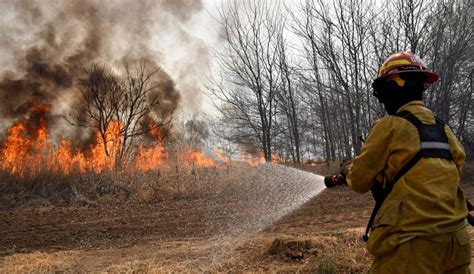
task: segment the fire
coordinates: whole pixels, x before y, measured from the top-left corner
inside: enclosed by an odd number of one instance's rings
[[[59,147],[53,154],[53,164],[49,171],[52,171],[58,173],[69,174],[74,171],[80,172],[91,171],[98,173],[113,169],[119,152],[121,142],[120,133],[121,127],[120,123],[112,122],[107,129],[103,138],[100,133],[96,133],[96,144],[86,152],[82,152],[78,150],[73,150],[72,145],[70,140],[64,139],[59,141]]]
[[[137,157],[135,164],[135,169],[141,171],[149,171],[159,169],[165,165],[165,160],[166,156],[165,149],[163,145],[163,138],[160,132],[156,127],[149,123],[149,133],[155,141],[153,145],[148,147],[144,146],[143,144],[139,146]]]
[[[80,172],[86,171],[87,167],[87,162],[84,154],[78,151],[77,150],[75,154],[71,153],[72,149],[71,146],[71,142],[68,140],[61,140],[59,148],[54,154],[55,165],[53,166],[52,171],[59,173],[63,173],[67,175],[76,170]]]
[[[6,171],[15,176],[20,177],[33,176],[43,172],[58,174],[65,174],[89,172],[99,173],[113,170],[117,168],[117,161],[126,161],[124,169],[139,171],[150,171],[170,166],[170,159],[175,159],[180,166],[192,168],[201,168],[216,167],[216,162],[210,157],[205,155],[202,151],[186,147],[178,150],[177,158],[173,158],[164,146],[164,139],[161,135],[159,130],[150,126],[149,136],[154,140],[148,142],[144,142],[136,147],[131,155],[132,159],[126,159],[122,158],[123,126],[118,122],[111,122],[103,135],[97,132],[95,138],[95,144],[81,150],[74,147],[72,140],[62,139],[54,144],[50,142],[47,127],[46,115],[49,110],[47,105],[37,104],[32,106],[30,115],[23,120],[15,123],[6,130],[6,138],[0,146],[0,169]],[[254,166],[265,163],[264,156],[260,154],[257,158],[246,155],[243,161]],[[216,150],[213,157],[220,163],[230,163],[230,158]],[[279,158],[275,156],[271,161],[278,162]]]
[[[258,154],[258,156],[256,157],[250,154],[247,153],[242,155],[243,161],[252,166],[256,166],[261,165],[266,163],[266,161],[263,153]],[[271,162],[273,163],[277,163],[281,162],[281,158],[277,155],[276,154],[272,154],[271,158]]]
[[[252,166],[257,166],[265,163],[266,162],[264,157],[263,154],[261,154],[256,157],[255,157],[251,155],[246,155],[245,158],[245,162]]]
[[[271,157],[271,162],[273,163],[277,163],[281,162],[281,160],[280,156],[276,155],[277,154],[272,154]]]
[[[103,137],[98,131],[96,134],[96,144],[91,150],[89,159],[88,170],[92,170],[98,173],[102,172],[106,170],[111,170],[115,167],[122,140],[120,134],[122,129],[122,125],[118,122],[111,122],[107,128]]]
[[[229,157],[222,151],[218,149],[217,148],[214,152],[214,153],[219,161],[223,163],[230,163],[231,161],[230,157]]]
[[[153,147],[148,149],[140,146],[135,166],[136,169],[142,171],[149,171],[158,169],[164,165],[165,163],[164,159],[166,155],[164,151],[164,147],[160,144],[157,144]]]
[[[211,159],[205,156],[202,152],[198,151],[192,151],[190,154],[190,159],[195,166],[200,167],[211,167],[215,165],[214,161]]]
[[[29,154],[28,152],[32,142],[29,138],[23,137],[23,133],[26,132],[26,126],[20,123],[19,124],[15,124],[8,129],[9,136],[4,143],[4,147],[2,151],[1,160],[2,158],[1,165],[2,169],[9,171],[13,174],[21,174],[23,170],[24,161]]]
[[[7,129],[8,135],[7,139],[3,142],[3,147],[0,154],[0,168],[8,171],[12,174],[19,176],[29,175],[29,173],[33,173],[43,168],[47,165],[42,156],[42,155],[50,153],[52,151],[52,147],[48,140],[48,138],[45,121],[43,116],[48,110],[47,106],[43,104],[39,104],[32,107],[31,112],[32,110],[31,116],[40,116],[37,127],[28,124],[19,122],[14,124],[9,128]]]
[[[215,162],[210,158],[204,155],[201,151],[195,150],[186,147],[181,149],[178,156],[178,160],[180,164],[180,165],[190,167],[211,167],[215,166]]]
[[[99,173],[107,170],[111,170],[115,167],[122,140],[121,135],[122,125],[117,122],[110,123],[103,137],[99,132],[96,135],[96,144],[83,152],[72,148],[72,142],[66,139],[60,140],[56,146],[50,143],[46,126],[45,115],[48,111],[47,105],[41,104],[35,104],[31,109],[31,115],[23,121],[17,122],[7,129],[7,137],[0,149],[0,168],[16,176],[20,177],[31,176],[40,172],[51,172],[56,173],[69,174],[74,171],[79,172],[91,171]],[[150,154],[150,151],[144,149],[138,154]]]

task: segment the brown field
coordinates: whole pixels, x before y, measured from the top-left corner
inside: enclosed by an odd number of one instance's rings
[[[365,250],[361,237],[373,204],[371,196],[357,194],[344,187],[323,190],[319,195],[313,195],[323,188],[321,177],[279,165],[266,165],[258,167],[233,166],[194,170],[180,170],[130,175],[111,174],[107,176],[79,175],[62,178],[44,176],[40,179],[17,181],[4,175],[0,185],[0,273],[65,271],[70,272],[105,272],[222,271],[270,271],[332,273],[365,272],[372,258]],[[474,164],[469,164],[464,172],[463,187],[469,199],[474,201]],[[310,171],[321,171],[318,166]]]

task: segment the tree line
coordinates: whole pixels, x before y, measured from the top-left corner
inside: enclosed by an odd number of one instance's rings
[[[393,53],[408,50],[414,52],[426,62],[430,70],[439,74],[441,79],[425,92],[424,101],[435,114],[451,126],[472,158],[474,147],[473,76],[474,30],[474,3],[469,0],[403,0],[389,1],[382,5],[374,0],[304,0],[297,5],[282,1],[253,0],[249,1],[232,1],[220,9],[218,20],[224,47],[216,52],[221,75],[215,75],[209,89],[218,102],[216,106],[221,118],[214,129],[217,135],[247,151],[259,151],[269,162],[275,153],[285,160],[297,163],[318,157],[331,160],[353,157],[358,154],[362,146],[362,141],[369,131],[374,120],[385,115],[383,107],[372,94],[372,81],[377,77],[378,69],[386,58]]]

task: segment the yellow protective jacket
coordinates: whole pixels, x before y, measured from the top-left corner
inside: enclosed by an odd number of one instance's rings
[[[449,127],[445,126],[451,153],[453,157],[452,161],[439,158],[423,158],[396,183],[393,189],[383,203],[375,218],[367,245],[367,249],[375,256],[380,256],[390,251],[399,244],[416,236],[420,237],[433,236],[460,230],[466,226],[466,217],[468,213],[464,195],[459,186],[461,170],[465,159],[465,151]],[[369,191],[374,184],[381,183],[385,185],[420,149],[421,145],[417,128],[405,119],[397,116],[390,115],[377,120],[373,126],[359,156],[355,158],[347,173],[347,183],[350,188],[361,193]],[[435,119],[433,113],[425,107],[422,101],[412,101],[401,107],[398,112],[405,110],[410,112],[425,124],[435,124]]]

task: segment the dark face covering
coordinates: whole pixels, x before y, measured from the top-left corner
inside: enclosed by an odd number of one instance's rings
[[[380,83],[374,86],[374,94],[384,106],[387,113],[391,115],[395,114],[400,107],[409,102],[417,100],[422,100],[422,96],[423,92],[426,88],[425,85],[424,78],[421,78],[417,75],[405,73],[405,75],[401,74],[401,78],[402,78],[406,81],[404,87],[400,87],[395,81],[388,81]]]

